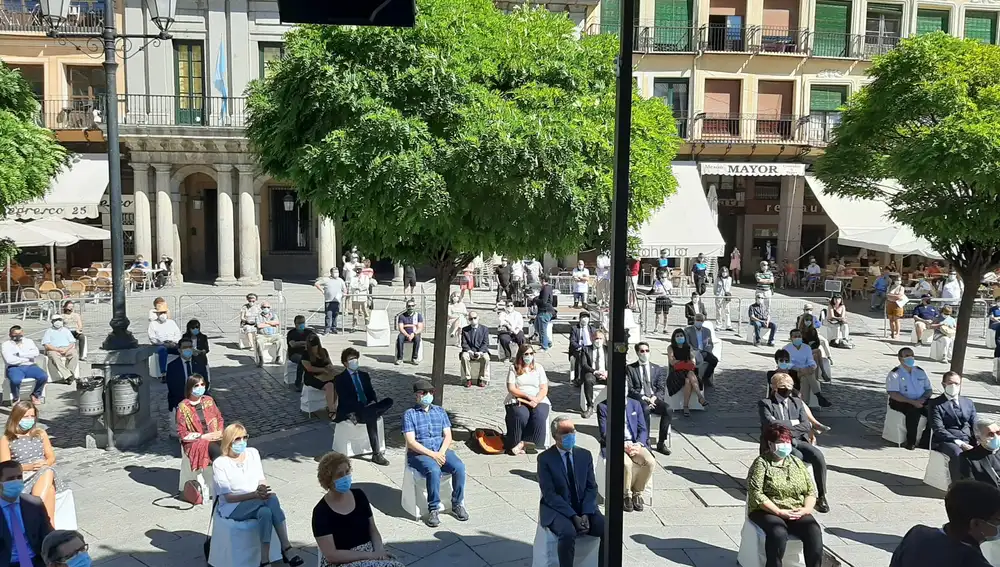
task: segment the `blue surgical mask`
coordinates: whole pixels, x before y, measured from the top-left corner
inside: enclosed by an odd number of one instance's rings
[[[200,329],[198,328],[192,328],[190,331],[190,332],[192,336],[196,336],[200,334]]]
[[[1000,450],[1000,436],[995,436],[990,438],[986,442],[985,447],[991,451],[995,451]]]
[[[803,341],[801,338],[794,338],[796,339],[792,339],[792,344],[797,347],[802,345]]]
[[[19,420],[18,425],[21,430],[26,431],[31,429],[35,424],[35,418],[25,417]]]
[[[347,475],[336,480],[334,484],[334,490],[339,493],[346,493],[350,490],[352,483],[352,478],[350,474]]]
[[[909,367],[913,367],[915,364],[915,358],[913,357],[905,357],[902,362],[905,366]]]
[[[359,367],[359,363],[358,359],[351,359],[347,361],[347,368],[352,371],[357,371]]]
[[[244,439],[240,441],[237,441],[232,444],[231,447],[232,452],[237,455],[241,455],[245,451],[247,447],[247,443]]]
[[[186,358],[190,358],[192,357],[194,353],[193,349],[187,348],[189,349],[182,349],[181,352],[182,356]]]
[[[307,326],[303,323],[296,325],[296,329],[299,331],[304,331],[306,327]]]
[[[792,450],[792,443],[776,443],[774,447],[774,454],[779,458],[783,459],[787,457],[791,454]]]
[[[533,355],[525,355],[524,354],[523,359],[524,364],[529,365],[533,364]]]
[[[562,445],[563,449],[568,450],[572,450],[576,445],[576,432],[563,435],[562,440]]]
[[[813,324],[813,320],[810,318],[804,321],[805,326],[812,326]]]
[[[192,394],[199,397],[203,396],[205,394],[206,390],[205,386],[195,386],[192,390]]]
[[[18,479],[7,481],[2,483],[2,496],[9,500],[15,499],[19,497],[23,490],[24,484],[23,480]]]
[[[92,560],[87,551],[81,551],[66,561],[67,567],[91,567],[92,563]]]
[[[694,324],[694,325],[697,329],[701,329],[703,326],[703,322],[697,321]]]
[[[787,370],[792,368],[792,366],[791,362],[779,362],[778,364],[778,368],[783,370]]]
[[[683,336],[679,336],[675,338],[677,345],[682,345],[686,343],[686,338]]]
[[[426,406],[430,406],[434,399],[433,393],[425,393],[420,399],[421,405]]]

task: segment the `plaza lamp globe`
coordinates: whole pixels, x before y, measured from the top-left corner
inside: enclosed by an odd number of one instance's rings
[[[286,194],[286,195],[283,199],[283,207],[286,212],[290,212],[294,210],[295,206],[295,200],[290,194]]]
[[[166,33],[173,22],[176,11],[176,0],[145,0],[145,4],[152,20],[162,33]],[[52,30],[57,30],[69,15],[72,0],[40,0],[40,10],[43,18]],[[115,0],[105,0],[111,2]]]
[[[39,6],[43,19],[48,25],[50,29],[55,30],[59,28],[62,23],[67,19],[69,12],[71,0],[41,0]]]

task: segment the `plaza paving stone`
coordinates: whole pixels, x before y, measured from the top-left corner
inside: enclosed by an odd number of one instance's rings
[[[455,448],[468,468],[467,502],[472,518],[465,524],[445,515],[435,530],[404,516],[398,500],[404,460],[399,416],[412,402],[412,380],[431,375],[430,348],[421,364],[394,366],[391,347],[365,349],[363,331],[323,337],[334,358],[348,345],[357,348],[380,396],[396,400],[385,419],[390,467],[375,467],[365,458],[354,460],[354,480],[372,499],[378,525],[394,552],[409,566],[529,566],[539,504],[534,456],[486,456],[473,453],[464,442],[469,430],[485,426],[503,429],[505,366],[494,361],[491,387],[464,389],[458,379],[458,349],[448,348],[445,406],[452,414],[458,441]],[[659,466],[653,477],[653,505],[643,512],[624,515],[624,557],[629,565],[735,566],[743,514],[746,470],[757,453],[757,402],[764,389],[764,371],[772,367],[773,348],[750,346],[745,335],[721,331],[724,350],[707,411],[685,418],[675,415],[672,456],[655,455]],[[921,484],[927,453],[901,449],[879,439],[885,406],[884,379],[902,342],[882,339],[882,320],[871,318],[858,300],[863,312],[850,315],[857,349],[834,351],[833,383],[822,386],[835,405],[816,415],[833,430],[819,438],[829,464],[830,513],[817,516],[823,525],[829,565],[884,566],[900,537],[915,523],[939,525],[945,521],[942,493]],[[91,422],[75,413],[75,393],[67,386],[51,385],[41,416],[56,444],[57,470],[75,492],[79,522],[98,565],[112,567],[203,565],[202,548],[209,512],[207,507],[191,507],[175,499],[180,447],[167,436],[166,387],[156,382],[152,387],[160,438],[137,453],[83,449],[83,436]],[[265,459],[264,470],[288,514],[289,532],[309,566],[316,563],[316,550],[310,534],[310,513],[322,492],[316,482],[314,457],[330,449],[330,424],[299,412],[298,395],[282,384],[282,366],[253,367],[250,352],[237,349],[235,315],[246,291],[187,284],[162,291],[180,323],[197,315],[212,339],[213,393],[227,421],[242,421]],[[535,357],[547,369],[554,412],[578,415],[578,390],[568,383],[567,336],[557,332],[552,350]],[[969,349],[964,394],[974,400],[980,413],[997,414],[998,386],[990,374],[992,352],[978,345]],[[319,292],[307,285],[286,284],[280,317],[285,324],[301,312],[315,325],[322,322]],[[772,305],[782,338],[805,300],[819,306],[824,297],[789,298],[776,295]],[[131,295],[127,307],[137,335],[142,341],[154,292]],[[83,311],[95,346],[110,315],[109,304],[84,304]],[[474,306],[486,324],[494,324],[492,292],[476,291]],[[596,451],[596,419],[577,419],[582,445]],[[917,358],[936,383],[946,366],[926,359],[928,347],[919,347]],[[379,286],[380,305],[401,306],[400,288]],[[665,363],[665,337],[652,338],[654,362]],[[29,336],[39,336],[45,324],[29,318],[24,325]],[[753,292],[742,288],[736,291],[746,307]],[[575,318],[576,311],[562,308],[560,320]],[[681,299],[670,320],[680,325]],[[425,315],[433,322],[433,303],[428,300]],[[0,313],[0,324],[21,318]],[[268,286],[256,291],[273,294]]]

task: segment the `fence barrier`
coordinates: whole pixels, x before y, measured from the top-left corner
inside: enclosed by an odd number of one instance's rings
[[[985,344],[992,346],[993,342],[989,332],[989,311],[990,301],[978,298],[974,300],[972,312],[969,323],[969,339],[977,338]],[[901,322],[900,328],[901,332],[912,331],[912,323],[913,311],[921,302],[921,298],[907,298],[907,302],[903,307],[904,313],[900,321],[907,320],[911,322],[904,328]],[[960,300],[936,298],[931,298],[931,302],[939,311],[945,306],[951,306],[953,311],[952,316],[957,319]],[[886,338],[889,334],[889,322],[887,313],[883,309],[883,318],[882,335]],[[978,330],[978,337],[973,333]]]
[[[743,298],[708,295],[701,296],[701,303],[705,306],[706,320],[712,322],[718,332],[726,329],[724,318],[726,309],[728,308],[731,325],[737,336],[741,336],[744,323],[748,320]],[[639,309],[639,322],[641,330],[645,334],[654,330],[656,318],[655,307],[657,296],[641,294],[636,296]],[[673,304],[667,315],[667,328],[674,328],[684,327],[688,325],[684,311],[684,306],[690,299],[679,295],[670,295]]]

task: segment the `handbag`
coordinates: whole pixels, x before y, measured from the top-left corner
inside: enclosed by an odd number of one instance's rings
[[[678,371],[690,371],[692,372],[696,370],[696,364],[692,361],[679,361],[674,364],[674,369]]]
[[[203,496],[201,483],[196,479],[190,479],[184,485],[183,490],[181,495],[181,499],[186,502],[193,505],[199,505],[203,504]]]

